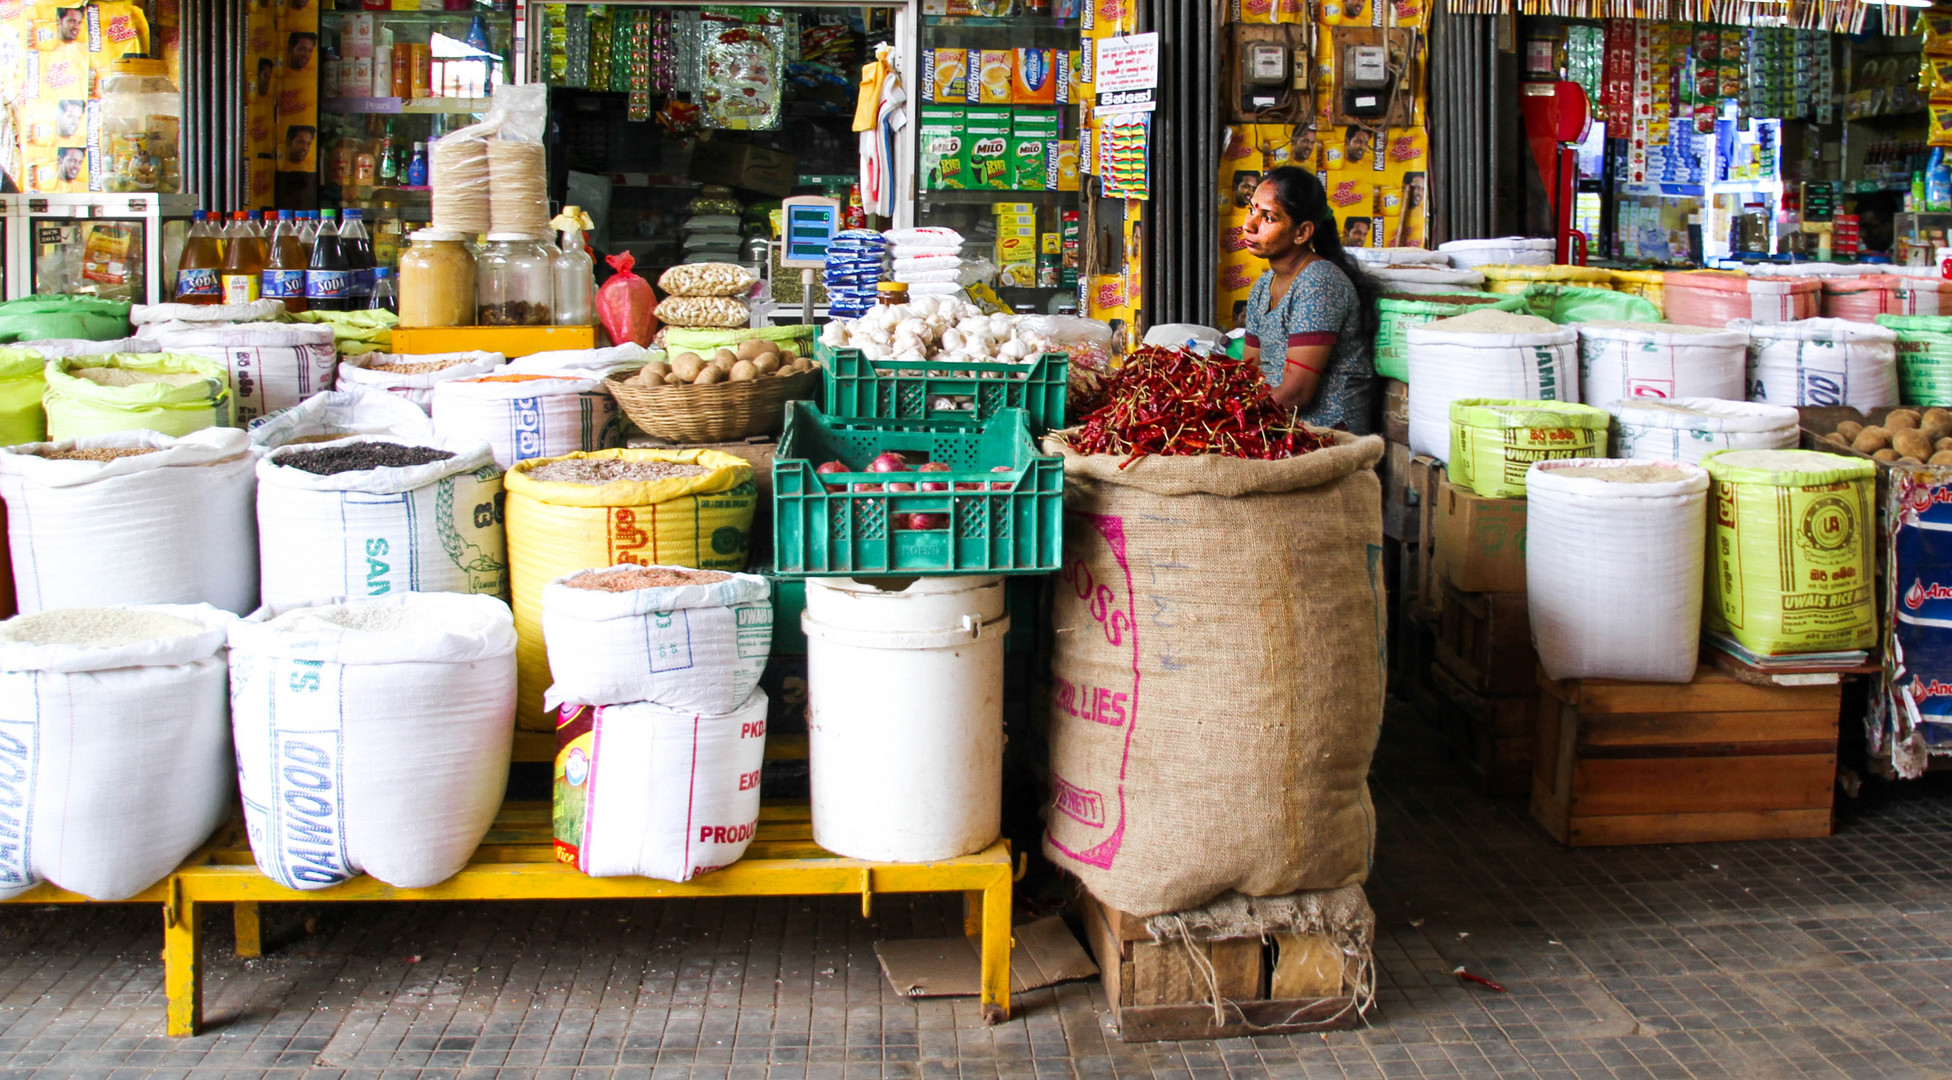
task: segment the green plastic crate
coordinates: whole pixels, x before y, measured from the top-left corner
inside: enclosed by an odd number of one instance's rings
[[[1064,425],[1069,356],[1056,352],[1043,354],[1030,366],[1011,362],[867,361],[857,348],[834,349],[818,342],[814,356],[825,366],[824,414],[832,420],[846,422],[896,420],[979,424],[1005,408],[1023,409],[1027,414],[1031,434],[1037,436]],[[947,398],[955,407],[935,407]]]
[[[978,426],[893,422],[862,424],[830,420],[808,401],[788,402],[784,431],[773,466],[775,565],[778,574],[797,576],[935,575],[1041,573],[1057,569],[1062,554],[1062,459],[1037,453],[1023,410],[1005,409]],[[912,465],[940,461],[952,467],[947,473],[882,474],[863,471],[876,456],[885,451],[903,452]],[[952,490],[927,492],[851,491],[847,484],[925,482],[948,482]],[[947,514],[949,527],[939,529],[891,529],[891,516],[911,513]],[[860,471],[819,476],[815,466],[831,459]],[[1008,490],[992,490],[991,484],[1011,484]],[[983,486],[955,490],[956,484]],[[827,483],[844,488],[828,492]]]

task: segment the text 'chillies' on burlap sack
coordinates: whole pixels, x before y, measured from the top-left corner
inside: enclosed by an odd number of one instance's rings
[[[1280,462],[1213,457],[1145,457],[1120,470],[1121,456],[1076,454],[1053,438],[1045,446],[1065,458],[1066,552],[1050,615],[1055,633],[1050,733],[1053,805],[1047,809],[1046,854],[1108,905],[1145,916],[1197,906],[1230,889],[1259,896],[1332,888],[1365,880],[1373,850],[1374,815],[1366,783],[1384,704],[1384,582],[1381,567],[1380,438],[1342,435],[1332,447]]]

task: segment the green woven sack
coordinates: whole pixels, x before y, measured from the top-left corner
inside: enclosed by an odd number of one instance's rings
[[[1537,283],[1527,287],[1523,294],[1530,313],[1562,325],[1578,322],[1606,321],[1663,322],[1661,309],[1645,298],[1611,290],[1549,283]]]
[[[1952,405],[1952,317],[1879,315],[1874,319],[1877,324],[1894,331],[1901,404],[1927,407]]]
[[[1408,381],[1407,356],[1407,330],[1432,320],[1451,317],[1481,306],[1491,306],[1494,310],[1528,312],[1524,297],[1462,290],[1456,293],[1421,296],[1413,294],[1385,295],[1376,301],[1378,321],[1373,351],[1375,370],[1380,377]]]
[[[131,328],[128,319],[131,304],[83,296],[31,296],[0,304],[0,343],[52,339],[111,340],[128,336]]]
[[[0,349],[0,446],[43,441],[47,432],[42,401],[45,386],[44,370],[46,361],[36,352],[21,349]]]
[[[194,355],[170,353],[122,354],[55,359],[47,363],[45,403],[49,439],[57,441],[130,430],[154,430],[173,437],[210,427],[230,425],[232,404],[226,365]],[[93,378],[73,372],[94,372],[98,369],[126,373],[122,377],[102,375]],[[111,384],[126,377],[124,385]]]

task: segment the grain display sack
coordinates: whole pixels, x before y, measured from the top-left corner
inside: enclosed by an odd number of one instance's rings
[[[1501,401],[1481,399],[1461,399],[1452,403],[1449,481],[1486,498],[1525,498],[1526,472],[1534,461],[1606,457],[1609,415],[1602,410],[1585,405],[1547,401]]]
[[[130,332],[130,306],[127,302],[82,295],[35,295],[0,303],[0,342],[12,343],[53,338],[84,338],[104,340],[128,336]]]
[[[1509,311],[1522,309],[1523,304],[1520,298],[1468,293],[1440,294],[1392,293],[1379,297],[1376,302],[1378,325],[1373,348],[1373,355],[1377,374],[1381,377],[1408,381],[1406,332],[1410,327],[1464,313],[1474,307],[1490,306]]]
[[[146,353],[158,351],[155,341],[147,337],[134,336],[123,338],[103,340],[83,339],[49,339],[18,342],[9,348],[33,351],[46,359],[107,355],[113,353]]]
[[[250,440],[263,451],[294,443],[313,443],[358,435],[376,435],[424,446],[435,441],[432,423],[423,411],[398,397],[376,390],[354,389],[318,393],[296,407],[253,420],[249,429]]]
[[[183,330],[158,330],[152,334],[162,351],[198,355],[225,365],[229,375],[236,423],[242,427],[259,417],[297,405],[314,394],[334,388],[338,358],[330,328],[304,325],[246,325]]]
[[[0,350],[0,446],[42,441],[46,436],[46,419],[42,400],[46,385],[44,371],[46,360],[39,354],[30,350],[7,348]]]
[[[337,371],[337,387],[342,390],[360,388],[382,391],[412,403],[425,413],[432,408],[435,385],[447,381],[477,377],[493,373],[505,363],[504,355],[495,352],[472,351],[434,354],[402,354],[371,352],[355,356],[342,356]]]
[[[1602,408],[1624,399],[1694,397],[1743,400],[1748,340],[1747,332],[1659,323],[1600,321],[1579,324],[1581,395],[1586,404]]]
[[[174,438],[140,430],[55,443],[26,444],[0,450],[0,498],[8,504],[8,544],[19,610],[134,604],[207,604],[243,615],[257,606],[258,589],[254,459],[248,438],[238,430],[221,427]],[[129,449],[148,452],[111,456]]]
[[[1834,319],[1810,319],[1799,322],[1748,326],[1749,336],[1747,400],[1789,406],[1847,405],[1864,411],[1900,402],[1894,331],[1885,327]]]
[[[1659,310],[1650,302],[1638,296],[1614,292],[1610,289],[1546,282],[1527,285],[1522,294],[1526,311],[1559,325],[1576,324],[1595,321],[1654,322],[1660,318]]]
[[[563,710],[554,775],[554,842],[558,859],[594,877],[640,876],[680,883],[740,860],[755,834],[760,811],[760,774],[763,769],[768,698],[756,688],[732,712],[714,715],[644,702]]]
[[[1700,467],[1679,463],[1612,459],[1587,462],[1540,462],[1528,476],[1526,573],[1528,606],[1533,642],[1549,679],[1604,678],[1676,683],[1690,682],[1696,671],[1703,600],[1703,540],[1707,519],[1709,477]]]
[[[1871,648],[1877,641],[1873,590],[1876,465],[1871,461],[1805,450],[1729,450],[1706,456],[1702,463],[1713,479],[1715,512],[1712,529],[1708,628],[1727,633],[1747,649],[1767,655]]]
[[[1534,316],[1481,309],[1409,329],[1406,335],[1409,379],[1415,389],[1410,398],[1409,433],[1412,451],[1445,460],[1450,450],[1450,404],[1459,399],[1579,401],[1577,335],[1573,328],[1556,326]]]
[[[1486,291],[1509,295],[1523,294],[1531,285],[1544,283],[1568,285],[1611,290],[1610,272],[1604,269],[1562,264],[1531,265],[1486,263],[1476,265],[1475,269],[1484,274]]]
[[[1510,266],[1521,265],[1544,267],[1551,265],[1556,249],[1556,240],[1543,238],[1506,237],[1452,240],[1439,244],[1437,250],[1445,255],[1454,267],[1468,268],[1496,265]]]
[[[231,690],[237,770],[252,851],[262,873],[290,889],[320,889],[364,873],[397,888],[429,888],[459,871],[485,836],[502,802],[511,754],[515,640],[507,606],[493,597],[435,593],[412,593],[340,604],[269,606],[231,627]]]
[[[622,419],[616,402],[599,379],[548,375],[501,374],[440,382],[434,388],[431,412],[436,432],[444,438],[486,441],[491,445],[495,462],[506,470],[516,463],[620,446],[623,440]]]
[[[196,325],[209,326],[249,323],[277,323],[287,317],[282,300],[267,298],[243,304],[202,305],[170,303],[152,305],[136,303],[130,310],[127,321],[135,327]]]
[[[1665,313],[1665,278],[1661,271],[1609,270],[1610,286],[1614,291],[1644,299],[1653,304],[1657,311]]]
[[[380,436],[358,436],[325,444],[298,444],[271,451],[256,463],[262,603],[282,606],[341,597],[371,598],[406,592],[446,592],[506,596],[506,548],[501,513],[503,475],[484,443],[445,439],[433,445],[453,456],[424,464],[363,468],[323,475],[286,464],[296,456],[395,440]]]
[[[225,629],[236,617],[203,605],[50,611],[0,623],[0,877],[0,900],[17,896],[44,881],[99,901],[126,900],[168,875],[214,831],[228,813],[235,781],[229,729]]]
[[[1139,916],[1184,910],[1230,889],[1256,896],[1335,887],[1365,881],[1373,850],[1375,816],[1365,784],[1384,706],[1384,584],[1381,577],[1380,437],[1339,435],[1334,447],[1271,463],[1222,457],[1147,457],[1121,469],[1119,455],[1082,456],[1052,440],[1044,448],[1065,458],[1066,553],[1051,612],[1054,642],[1050,742],[1054,804],[1048,809],[1044,853],[1107,904]],[[1242,664],[1279,656],[1281,678],[1241,678]],[[1242,536],[1274,534],[1288,538],[1279,544],[1240,543]]]
[[[1640,398],[1613,402],[1607,407],[1615,418],[1612,454],[1618,457],[1699,463],[1706,454],[1725,449],[1793,449],[1799,442],[1799,413],[1791,407],[1739,401],[1684,397],[1671,399]]]
[[[1390,294],[1452,294],[1481,290],[1485,280],[1484,275],[1474,270],[1466,269],[1452,269],[1435,265],[1368,267],[1366,271],[1377,283],[1380,290]],[[1352,252],[1362,249],[1347,249]]]
[[[392,345],[392,331],[398,324],[398,315],[383,309],[356,309],[347,311],[309,311],[292,314],[291,318],[299,322],[322,326],[332,330],[335,350],[342,357],[388,352]]]
[[[149,430],[179,436],[211,426],[229,426],[232,422],[231,395],[225,366],[199,356],[167,353],[147,353],[49,359],[44,372],[47,384],[44,400],[49,438],[57,441],[134,430]]]
[[[1680,324],[1727,328],[1737,321],[1765,324],[1790,322],[1815,318],[1820,311],[1821,283],[1813,278],[1760,278],[1733,272],[1703,270],[1665,273],[1665,314],[1669,320]]]
[[[1900,404],[1922,406],[1952,406],[1952,316],[1901,316],[1881,315],[1876,318],[1876,324],[1894,332]]]
[[[573,572],[625,564],[674,566],[731,571],[743,571],[757,492],[750,463],[739,457],[713,450],[611,450],[566,456],[571,461],[662,462],[704,467],[702,474],[662,479],[600,483],[542,482],[530,475],[546,462],[521,462],[508,473],[506,510],[512,605],[521,642],[519,653],[521,678],[518,723],[527,730],[553,731],[555,727],[542,702],[551,680],[541,621],[544,586]]]
[[[642,575],[644,569],[678,571],[683,568],[624,565],[557,578],[543,589],[541,623],[553,683],[545,694],[545,707],[552,713],[565,703],[599,705],[648,701],[676,709],[719,715],[736,710],[754,690],[770,654],[773,617],[767,578],[737,573],[706,583],[608,590],[568,584],[572,579],[585,586],[600,578],[615,582]]]
[[[1952,315],[1952,282],[1937,277],[1925,278],[1880,273],[1851,278],[1827,278],[1822,281],[1823,295],[1822,316],[1861,322],[1875,322],[1881,316],[1929,316]]]
[[[532,354],[511,361],[497,373],[511,375],[556,375],[600,380],[621,372],[634,372],[652,360],[663,358],[663,352],[630,342],[598,349],[555,350]],[[793,330],[793,327],[775,327],[774,330]]]

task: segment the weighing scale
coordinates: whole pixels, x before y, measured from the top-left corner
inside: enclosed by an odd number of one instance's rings
[[[803,289],[803,324],[813,323],[814,272],[824,267],[829,246],[840,230],[841,204],[836,198],[817,196],[794,196],[782,200],[783,239],[781,243],[779,267],[800,269]]]

